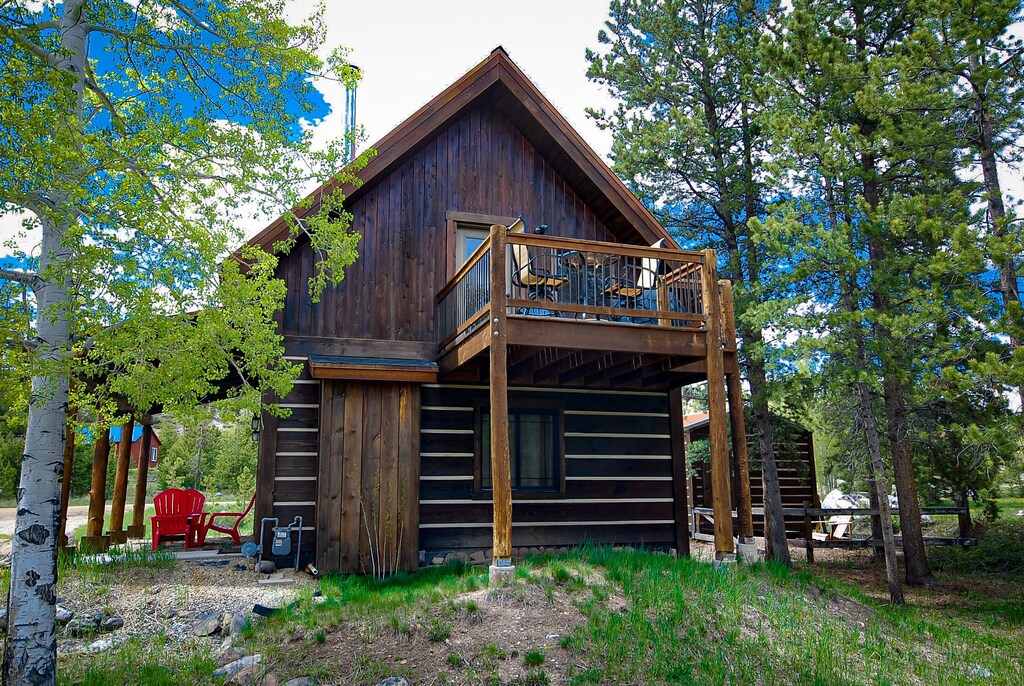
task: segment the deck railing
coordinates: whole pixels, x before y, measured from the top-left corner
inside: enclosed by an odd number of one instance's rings
[[[610,322],[619,324],[701,330],[706,327],[703,286],[705,253],[617,244],[521,233],[508,234],[506,286],[509,315],[568,318],[579,321]],[[437,294],[442,349],[448,348],[486,321],[491,300],[490,285],[491,241],[489,236]]]
[[[490,237],[487,237],[437,295],[439,322],[443,348],[449,345],[460,337],[467,334],[485,321],[489,313],[490,297]]]

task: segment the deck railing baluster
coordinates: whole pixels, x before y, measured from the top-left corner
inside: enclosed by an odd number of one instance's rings
[[[509,314],[523,316],[553,316],[650,326],[684,328],[698,330],[707,328],[702,294],[703,254],[669,249],[641,247],[529,234],[509,234],[509,251],[516,246],[525,246],[532,266],[558,283],[547,290],[508,283]],[[490,302],[490,241],[488,237],[438,294],[438,311],[442,348],[447,348],[476,330],[487,317],[486,309]],[[658,267],[651,273],[652,264]]]

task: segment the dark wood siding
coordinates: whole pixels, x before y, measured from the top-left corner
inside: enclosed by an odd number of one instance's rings
[[[343,283],[326,289],[319,304],[311,304],[305,284],[312,272],[314,257],[307,243],[302,242],[279,263],[278,273],[289,285],[281,331],[288,337],[437,341],[435,296],[450,276],[448,256],[454,249],[445,212],[454,211],[513,217],[521,214],[530,225],[548,224],[550,235],[605,241],[615,239],[592,211],[500,111],[483,101],[471,109],[372,187],[365,187],[349,209],[354,217],[353,229],[361,234],[358,260],[347,270]]]
[[[586,542],[675,546],[672,466],[668,400],[666,394],[567,392],[514,389],[510,391],[510,407],[532,403],[556,404],[562,408],[565,457],[565,492],[560,494],[514,494],[512,539],[514,547],[565,546]],[[423,385],[422,396],[420,456],[420,548],[429,552],[462,549],[486,550],[491,546],[491,505],[486,495],[474,497],[473,486],[476,441],[474,434],[476,408],[486,405],[488,395],[486,387]]]
[[[406,383],[339,381],[325,381],[321,401],[322,422],[317,503],[319,513],[316,532],[317,561],[323,571],[391,573],[398,568],[415,569],[418,561],[416,493],[418,489],[419,385]]]
[[[304,364],[302,373],[290,392],[280,403],[291,412],[290,417],[276,418],[263,414],[263,429],[260,437],[255,532],[258,536],[260,519],[264,517],[278,517],[282,526],[291,523],[296,515],[303,517],[302,561],[306,562],[313,558],[315,541],[317,480],[320,392],[320,381],[312,380]],[[269,551],[271,536],[268,526],[263,543]],[[282,565],[293,565],[294,558],[274,560]]]
[[[773,417],[773,435],[783,508],[802,508],[806,501],[816,507],[820,505],[816,484],[813,454],[813,436],[811,432],[779,417]],[[749,448],[749,470],[752,506],[757,508],[764,507],[764,492],[757,437],[755,433],[748,433],[747,439]],[[706,461],[695,464],[696,476],[691,480],[694,507],[711,507],[710,467]],[[804,538],[804,518],[799,516],[785,518],[787,538]],[[754,515],[753,520],[755,536],[764,536],[764,517]],[[692,432],[691,440],[707,439],[706,427]],[[753,421],[748,416],[746,426],[753,427]],[[702,532],[710,533],[712,528],[708,525]],[[735,496],[732,504],[735,510]]]

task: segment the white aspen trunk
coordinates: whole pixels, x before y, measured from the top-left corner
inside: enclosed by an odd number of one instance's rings
[[[4,657],[4,683],[8,686],[56,684],[56,664],[55,607],[57,574],[57,536],[61,497],[60,490],[63,468],[63,454],[68,414],[68,380],[66,376],[35,376],[32,382],[32,394],[18,491],[15,531],[12,542],[12,558],[8,613],[8,632]],[[69,341],[69,323],[64,311],[53,312],[53,305],[67,302],[67,290],[64,284],[51,282],[37,292],[39,355],[43,363],[54,361],[66,354]],[[64,231],[44,219],[40,266],[43,273],[66,254],[60,243]]]
[[[8,606],[8,633],[4,651],[3,682],[6,686],[56,685],[55,607],[57,574],[57,545],[68,404],[69,381],[66,375],[34,375],[17,503]],[[55,213],[39,216],[42,230],[39,270],[44,284],[36,290],[38,359],[43,366],[68,355],[71,341],[67,265],[71,249],[63,244],[69,223],[77,216],[59,191],[45,194]],[[60,25],[62,49],[56,68],[79,76],[73,87],[78,98],[64,121],[54,125],[80,127],[83,102],[87,30],[83,18],[84,0],[65,1]]]

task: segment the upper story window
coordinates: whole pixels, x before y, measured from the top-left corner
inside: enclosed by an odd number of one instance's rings
[[[489,227],[476,224],[458,223],[456,229],[457,244],[456,249],[456,269],[467,261],[470,257],[489,235]]]

